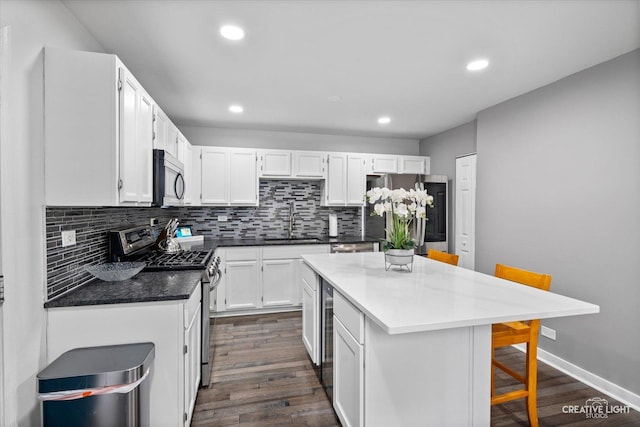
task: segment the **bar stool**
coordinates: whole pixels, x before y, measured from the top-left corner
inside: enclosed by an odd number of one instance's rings
[[[451,254],[439,251],[432,249],[428,249],[427,258],[447,263],[453,265],[457,266],[459,259],[459,255]]]
[[[530,425],[534,427],[538,427],[537,404],[536,400],[537,386],[537,349],[540,320],[520,321],[496,324],[492,324],[491,406],[520,398],[526,398],[527,413]],[[549,290],[552,277],[550,275],[537,273],[500,264],[496,264],[494,276],[547,291]],[[494,358],[495,348],[509,346],[526,342],[526,354],[525,373],[524,376]],[[495,394],[494,367],[498,368],[525,385],[524,388],[497,395]]]

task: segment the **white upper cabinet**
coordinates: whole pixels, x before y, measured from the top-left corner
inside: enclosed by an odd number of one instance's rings
[[[234,149],[230,149],[230,201],[229,205],[247,205],[258,206],[258,197],[259,183],[257,173],[257,154],[255,150],[245,149]]]
[[[320,179],[326,177],[326,169],[327,153],[302,151],[293,151],[293,173],[294,177],[303,178],[316,178]]]
[[[168,125],[170,120],[160,107],[156,104],[154,107],[154,131],[153,148],[167,151],[168,141]]]
[[[364,198],[366,191],[366,156],[361,154],[349,154],[347,157],[347,205],[359,206],[364,204]]]
[[[398,173],[405,174],[429,174],[430,164],[430,158],[422,156],[399,156],[399,169]]]
[[[201,167],[202,159],[201,157],[202,153],[202,147],[196,146],[191,146],[191,167],[189,175],[191,175],[190,184],[186,186],[186,190],[189,194],[191,201],[191,206],[201,206],[202,178],[202,165]]]
[[[178,159],[178,145],[179,143],[178,139],[179,131],[177,127],[169,120],[167,130],[167,139],[165,145],[165,150]]]
[[[149,206],[151,202],[153,129],[152,99],[115,55],[47,48],[44,55],[45,71],[45,199],[48,206]]]
[[[204,205],[210,204],[217,205],[228,205],[229,201],[229,153],[226,148],[210,147],[202,147],[201,172],[201,190],[202,198],[201,203]]]
[[[371,165],[372,167],[370,172],[375,173],[398,173],[398,155],[394,155],[372,154],[372,160]]]
[[[263,150],[258,152],[259,169],[258,173],[260,178],[278,178],[301,179],[321,179],[326,177],[326,165],[327,153],[306,151],[276,150]]]
[[[255,150],[234,148],[216,147],[201,147],[201,205],[237,206],[258,206],[258,191],[259,185],[257,171],[257,154]]]
[[[325,189],[324,205],[345,205],[347,200],[346,188],[347,174],[347,154],[331,153],[328,156],[328,171],[324,189]]]
[[[321,199],[323,205],[332,206],[360,206],[364,204],[364,195],[366,191],[366,155],[362,154],[353,154],[329,153],[328,158],[327,176],[324,188],[324,193]]]
[[[258,152],[259,164],[259,176],[267,178],[270,177],[290,177],[292,171],[291,152],[283,150],[265,150]]]
[[[193,201],[194,180],[193,171],[192,147],[188,140],[179,131],[178,136],[178,146],[177,150],[178,154],[177,159],[184,164],[184,180],[185,184],[184,205],[192,205]]]

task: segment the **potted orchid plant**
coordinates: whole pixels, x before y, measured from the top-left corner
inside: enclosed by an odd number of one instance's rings
[[[400,189],[391,190],[385,187],[377,187],[370,190],[366,193],[366,200],[375,206],[372,215],[384,216],[385,213],[389,215],[386,229],[387,235],[383,248],[387,260],[396,265],[409,264],[412,260],[415,244],[411,234],[411,224],[414,218],[426,218],[426,206],[433,207],[433,196],[429,195],[426,190]]]

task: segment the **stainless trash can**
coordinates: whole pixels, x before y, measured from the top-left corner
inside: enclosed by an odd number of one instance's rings
[[[154,343],[141,343],[81,348],[70,350],[59,357],[37,375],[39,397],[42,402],[42,422],[44,427],[130,427],[148,424],[149,414],[149,380],[145,381],[150,372],[155,354]]]

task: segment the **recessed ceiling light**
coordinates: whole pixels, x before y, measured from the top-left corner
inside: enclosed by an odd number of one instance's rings
[[[390,123],[391,121],[390,117],[386,116],[381,116],[383,117],[379,117],[377,121],[378,121],[378,124],[385,125]]]
[[[242,113],[244,110],[243,106],[235,104],[230,106],[229,106],[228,110],[233,113]]]
[[[220,28],[220,34],[225,38],[231,40],[239,40],[243,39],[245,34],[243,29],[237,26],[233,25],[225,25]]]
[[[467,70],[472,71],[477,71],[481,70],[485,68],[489,65],[489,61],[485,59],[480,59],[471,62],[467,64]]]

